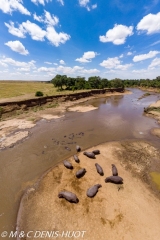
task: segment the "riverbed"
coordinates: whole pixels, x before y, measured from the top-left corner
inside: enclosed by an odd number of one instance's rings
[[[156,147],[159,147],[159,138],[151,134],[151,129],[159,127],[157,121],[152,118],[146,117],[143,113],[144,107],[146,107],[160,98],[160,94],[154,94],[138,100],[145,92],[137,89],[130,89],[133,94],[106,97],[97,99],[92,99],[85,102],[80,106],[88,106],[92,105],[94,107],[91,111],[85,112],[67,111],[65,112],[63,117],[59,119],[49,120],[42,120],[38,122],[34,128],[29,129],[30,133],[29,137],[12,148],[6,148],[0,152],[0,171],[1,183],[0,188],[1,192],[0,199],[0,228],[1,232],[14,230],[16,226],[15,226],[17,214],[21,196],[26,188],[33,185],[42,174],[62,160],[71,156],[75,153],[75,145],[77,144],[81,146],[83,150],[105,142],[109,142],[127,140],[143,140],[147,141]]]

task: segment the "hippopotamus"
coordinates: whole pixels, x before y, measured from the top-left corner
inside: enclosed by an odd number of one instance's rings
[[[123,178],[122,178],[118,176],[110,176],[106,178],[105,181],[106,183],[109,182],[117,184],[123,184]]]
[[[85,175],[86,171],[86,170],[87,169],[84,168],[80,169],[80,170],[76,172],[76,177],[79,178],[83,177]]]
[[[100,150],[94,150],[92,151],[95,155],[100,154]]]
[[[63,163],[65,167],[69,169],[73,169],[73,167],[71,163],[66,160],[64,160]]]
[[[75,162],[79,163],[80,161],[77,155],[74,155],[74,158]]]
[[[61,191],[58,195],[59,198],[64,198],[68,201],[72,203],[78,203],[79,201],[79,200],[75,194],[71,192],[65,191]]]
[[[80,152],[81,150],[81,149],[79,145],[77,145],[76,148],[77,152]]]
[[[102,176],[104,175],[104,173],[102,167],[97,163],[95,163],[96,168],[98,173]]]
[[[87,196],[91,198],[95,196],[97,193],[99,188],[103,186],[101,184],[97,184],[88,189],[86,195],[87,193]]]
[[[114,176],[118,176],[118,171],[115,165],[113,163],[112,166],[112,175]]]
[[[96,159],[95,158],[95,154],[92,152],[84,152],[83,154],[90,158]]]

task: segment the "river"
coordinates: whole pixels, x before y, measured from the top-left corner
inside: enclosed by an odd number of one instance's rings
[[[99,108],[88,112],[83,113],[66,111],[65,115],[63,118],[50,121],[42,120],[37,123],[36,127],[30,129],[31,134],[28,139],[12,148],[8,148],[0,152],[0,177],[1,181],[0,190],[0,232],[15,230],[15,226],[18,208],[21,196],[26,187],[30,186],[46,171],[62,160],[69,157],[75,153],[75,145],[77,144],[81,146],[83,150],[90,147],[104,142],[117,141],[131,139],[143,139],[152,143],[153,145],[158,147],[159,143],[159,138],[150,133],[151,128],[158,127],[157,122],[152,118],[146,117],[143,113],[143,109],[153,102],[154,102],[160,99],[160,94],[154,94],[138,100],[145,92],[138,89],[129,89],[134,93],[131,94],[94,99],[85,102],[80,105],[92,105]],[[65,147],[69,147],[68,151]]]

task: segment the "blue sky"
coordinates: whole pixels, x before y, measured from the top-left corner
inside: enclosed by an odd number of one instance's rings
[[[104,78],[112,79],[116,77],[123,79],[133,79],[148,78],[152,79],[160,75],[160,0],[154,0],[150,1],[144,0],[135,1],[119,0],[108,1],[104,0],[99,1],[95,0],[0,0],[0,27],[1,31],[0,38],[0,80],[50,80],[57,74],[72,76],[84,76],[87,80],[89,76],[99,76]]]

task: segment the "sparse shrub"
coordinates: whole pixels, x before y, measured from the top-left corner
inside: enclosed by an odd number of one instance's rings
[[[35,96],[43,96],[44,95],[43,92],[39,91],[38,90],[35,94]]]

